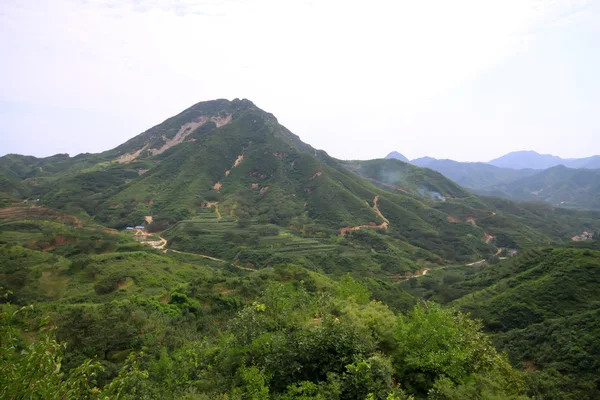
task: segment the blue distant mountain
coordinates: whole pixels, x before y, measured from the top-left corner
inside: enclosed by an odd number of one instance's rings
[[[501,197],[517,201],[543,201],[557,206],[587,209],[600,209],[600,155],[577,159],[564,159],[557,156],[540,154],[534,151],[516,151],[487,162],[459,162],[451,160],[423,157],[407,161],[404,156],[396,152],[391,153],[385,158],[396,158],[414,165],[435,170],[461,186],[477,194]]]
[[[580,168],[593,169],[600,168],[600,156],[595,156],[578,159],[563,159],[560,157],[547,154],[540,154],[534,151],[519,151],[512,152],[488,162],[488,164],[503,168],[522,169],[533,169],[542,170],[561,165],[571,168]]]
[[[409,163],[409,159],[403,155],[396,151],[392,151],[392,152],[388,154],[385,158],[388,159],[396,159],[404,162]]]

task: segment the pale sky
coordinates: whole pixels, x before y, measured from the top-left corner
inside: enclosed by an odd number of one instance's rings
[[[411,158],[428,156],[466,161],[486,161],[514,150],[531,150],[567,157],[583,157],[600,153],[600,1],[494,0],[412,1],[294,0],[164,0],[0,0],[0,154],[15,153],[44,156],[60,153],[100,152],[116,146],[199,101],[221,98],[248,98],[310,144],[342,159],[381,158],[394,149]]]

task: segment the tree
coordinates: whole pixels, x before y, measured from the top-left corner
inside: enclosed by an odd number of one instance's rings
[[[336,289],[336,296],[343,299],[353,299],[356,303],[360,304],[364,304],[368,303],[371,296],[371,293],[367,287],[353,279],[350,275],[351,274],[347,274],[341,278]]]
[[[73,307],[62,313],[58,320],[58,326],[57,335],[59,339],[68,343],[71,350],[82,351],[86,357],[100,356],[103,360],[108,360],[110,351],[122,351],[135,348],[139,343],[140,338],[139,334],[145,321],[143,313],[135,313],[133,308],[128,305],[120,305],[113,302],[102,306],[97,310],[84,307]]]
[[[141,383],[148,377],[148,372],[139,370],[139,359],[131,355],[116,378],[101,388],[96,386],[95,376],[104,368],[96,361],[88,359],[66,373],[62,367],[64,345],[56,341],[53,328],[47,328],[48,319],[44,319],[34,341],[23,341],[13,321],[33,307],[24,307],[16,310],[9,304],[0,304],[0,372],[0,398],[31,399],[63,399],[67,398],[94,399],[138,398]]]
[[[424,395],[437,385],[442,385],[441,379],[447,380],[444,387],[463,384],[472,380],[475,375],[495,376],[495,381],[506,382],[504,386],[509,394],[517,393],[522,390],[523,385],[519,376],[510,366],[506,358],[498,353],[483,332],[481,322],[470,319],[467,315],[448,309],[443,309],[435,303],[427,303],[423,305],[417,305],[411,313],[399,316],[395,336],[398,348],[394,357],[394,365],[398,379],[411,393]]]

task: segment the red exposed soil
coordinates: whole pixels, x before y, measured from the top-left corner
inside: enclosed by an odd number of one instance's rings
[[[495,236],[490,235],[484,232],[484,239],[483,237],[484,242],[488,244],[494,239],[495,239]]]
[[[318,171],[320,172],[316,172],[309,180],[311,181],[315,179],[317,177],[321,176],[322,174],[322,172]]]
[[[244,159],[244,155],[242,154],[238,156],[234,163],[232,167],[233,168],[237,167],[243,160]]]
[[[449,222],[454,223],[458,223],[461,222],[457,219],[451,216],[448,216],[447,218]]]

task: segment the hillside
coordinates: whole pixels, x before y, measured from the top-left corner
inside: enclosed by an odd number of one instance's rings
[[[418,270],[429,263],[468,262],[491,256],[498,246],[520,247],[566,240],[585,230],[595,230],[595,221],[587,214],[547,211],[544,207],[522,206],[474,196],[436,172],[391,159],[360,162],[345,162],[334,159],[306,144],[279,123],[274,116],[258,108],[250,100],[221,100],[199,103],[113,149],[99,154],[59,155],[44,159],[13,155],[0,158],[0,163],[41,205],[61,210],[116,229],[143,224],[151,231],[163,231],[172,248],[260,267],[268,266],[279,257],[300,257],[309,265],[327,265],[330,271],[345,271],[348,258],[371,260],[369,270],[398,274]]]
[[[513,158],[519,160],[527,155],[537,157],[535,152],[515,153],[503,160],[510,160],[505,163],[497,163],[506,167],[495,166],[490,163],[472,162],[458,162],[451,160],[440,160],[428,157],[412,160],[411,164],[435,170],[459,185],[479,195],[499,197],[514,201],[530,201],[543,202],[556,206],[580,209],[600,209],[600,204],[597,199],[598,185],[598,170],[596,164],[597,156],[581,159],[560,160],[559,165],[543,169],[522,168],[526,163],[508,167]],[[550,156],[542,159],[548,161],[542,166],[552,165],[558,157]],[[573,166],[572,168],[566,167],[562,164]]]
[[[0,305],[0,331],[12,340],[1,343],[0,367],[12,373],[0,375],[0,397],[22,397],[29,392],[46,399],[49,393],[67,393],[62,397],[114,398],[117,393],[127,398],[335,399],[390,399],[479,398],[522,399],[556,383],[556,378],[520,370],[515,348],[503,345],[503,335],[515,334],[506,301],[537,323],[548,323],[569,314],[576,326],[594,323],[594,315],[581,304],[593,296],[595,250],[574,250],[548,262],[568,270],[582,294],[571,302],[566,294],[551,286],[572,278],[558,274],[547,283],[519,286],[528,276],[494,291],[490,287],[522,272],[521,264],[538,265],[539,247],[570,243],[571,237],[584,231],[600,231],[600,214],[474,195],[434,170],[396,160],[340,161],[304,142],[248,100],[201,102],[115,148],[100,154],[58,155],[44,159],[13,154],[0,158],[1,173],[7,177],[0,203],[0,276],[4,300]],[[484,325],[433,303],[419,303],[425,293],[484,318]],[[494,329],[497,347],[509,350],[515,368],[492,345],[492,339],[481,330]],[[544,373],[585,371],[558,367],[535,360]],[[484,266],[505,257],[517,255],[504,270]],[[461,270],[451,289],[433,282]],[[535,295],[541,299],[518,309],[518,298]],[[470,303],[470,297],[487,290],[484,303]],[[36,308],[16,311],[32,303]],[[555,299],[545,301],[545,290]],[[26,376],[41,384],[32,386]],[[527,342],[519,337],[514,346]]]
[[[176,399],[201,394],[205,398],[251,398],[258,390],[260,399],[294,399],[305,393],[335,399],[375,397],[409,399],[408,393],[421,398],[431,392],[451,394],[471,386],[465,379],[476,375],[489,383],[471,389],[512,396],[524,391],[522,377],[491,347],[489,339],[481,335],[480,327],[463,316],[461,324],[454,324],[454,312],[436,308],[424,314],[422,306],[414,308],[415,299],[385,279],[371,277],[360,282],[348,275],[337,279],[282,258],[270,268],[256,269],[191,253],[154,249],[143,242],[152,239],[132,231],[118,232],[55,210],[14,202],[0,208],[0,272],[3,300],[0,304],[1,369],[12,373],[0,375],[0,394],[4,397],[30,396],[47,398],[52,393],[65,393],[66,398],[147,398]],[[415,349],[428,347],[443,360],[453,359],[455,352],[466,352],[468,358],[441,369],[430,365]],[[289,244],[294,251],[315,243],[299,242]],[[353,258],[358,271],[370,260]],[[469,341],[455,341],[454,337],[469,337]],[[428,332],[436,333],[435,341],[427,337]],[[371,299],[385,300],[391,307]],[[36,305],[19,310],[19,305]],[[240,237],[247,232],[238,228]]]
[[[0,209],[0,273],[10,302],[18,305],[35,304],[35,310],[7,318],[13,307],[0,302],[0,331],[11,333],[9,343],[23,348],[35,337],[39,338],[31,355],[46,367],[35,370],[21,355],[3,350],[0,366],[15,369],[15,374],[3,375],[1,390],[42,390],[42,386],[22,389],[21,373],[49,386],[75,379],[83,368],[98,368],[95,363],[79,365],[85,358],[99,359],[98,387],[110,394],[115,381],[128,382],[119,386],[125,398],[185,398],[197,392],[212,398],[224,393],[262,393],[260,399],[292,399],[308,393],[333,399],[366,398],[371,392],[386,400],[391,392],[401,399],[434,397],[462,398],[464,391],[503,398],[533,395],[573,393],[580,398],[593,398],[597,393],[589,381],[598,355],[593,351],[595,314],[597,251],[582,249],[530,250],[504,264],[492,266],[458,285],[456,289],[466,295],[454,304],[483,318],[487,328],[502,332],[493,337],[499,348],[508,350],[516,369],[510,367],[475,321],[431,303],[413,308],[417,300],[402,287],[418,280],[412,279],[400,285],[374,269],[363,275],[371,260],[365,256],[347,258],[355,278],[328,273],[328,263],[309,265],[279,256],[269,268],[260,269],[190,253],[156,250],[140,242],[137,233],[112,231],[87,221],[44,207],[13,203]],[[278,228],[269,224],[270,232],[261,237],[278,247],[280,242],[294,253],[318,244],[275,233]],[[358,231],[353,244],[364,243],[383,256],[385,244],[368,230]],[[427,287],[437,272],[444,274],[458,268],[475,271],[472,266],[435,268],[417,281]],[[578,353],[559,351],[567,346],[565,329],[582,350]],[[519,371],[523,354],[541,372]],[[43,318],[51,318],[50,333],[35,331]],[[521,327],[524,322],[545,324],[531,326],[531,333],[521,334],[512,325]],[[238,236],[248,238],[255,226],[236,228]],[[68,345],[51,347],[54,336]],[[548,354],[547,339],[558,350]],[[61,380],[51,379],[59,369],[64,374]],[[232,223],[231,218],[220,223],[215,215],[212,224]],[[248,246],[270,248],[259,241]],[[137,354],[134,362],[126,356],[132,351]],[[360,247],[348,246],[348,251],[360,252]],[[576,382],[568,374],[582,374]],[[388,306],[370,299],[383,300]]]
[[[499,185],[497,189],[504,192],[513,199],[543,201],[557,206],[587,209],[600,209],[600,169],[573,169],[562,166],[557,166],[527,177],[516,180],[503,185]]]
[[[600,244],[597,240],[562,248],[540,248],[527,250],[512,258],[497,261],[492,265],[473,267],[465,266],[433,271],[425,277],[402,284],[403,289],[414,295],[447,304],[482,320],[497,347],[508,354],[514,366],[530,372],[531,390],[528,394],[537,398],[563,399],[596,398],[600,395],[600,388],[597,384],[597,369],[600,364],[600,352],[597,347],[600,335],[597,307],[599,299],[598,290],[600,271]]]
[[[586,249],[546,249],[539,252],[528,253],[506,265],[500,264],[459,286],[471,290],[483,284],[482,288],[453,302],[460,309],[470,311],[475,317],[482,318],[488,329],[497,333],[494,339],[500,349],[506,350],[516,366],[523,362],[530,368],[549,370],[553,369],[570,377],[575,391],[583,392],[583,397],[591,398],[600,395],[598,388],[593,388],[600,362],[600,354],[596,345],[600,339],[600,332],[597,305],[600,300],[597,289],[600,282],[600,252]]]

